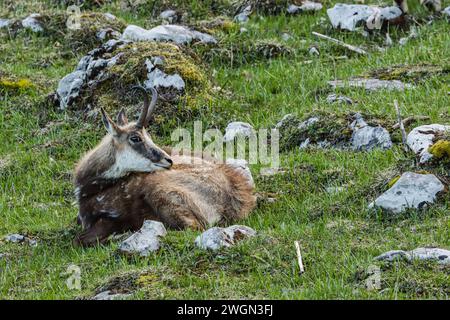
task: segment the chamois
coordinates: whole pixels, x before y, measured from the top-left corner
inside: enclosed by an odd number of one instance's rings
[[[235,166],[202,159],[201,164],[192,161],[188,163],[180,156],[169,156],[170,149],[163,149],[155,145],[146,129],[157,101],[157,92],[153,88],[151,103],[146,88],[138,87],[144,94],[144,105],[137,122],[129,123],[123,109],[119,112],[116,124],[102,108],[101,110],[103,123],[108,133],[99,144],[82,158],[77,165],[74,172],[75,192],[79,205],[78,222],[82,227],[82,232],[75,238],[75,244],[86,246],[104,242],[112,234],[138,230],[146,219],[161,221],[166,227],[174,229],[192,228],[202,230],[211,225],[230,221],[248,216],[255,205],[253,183],[241,168]]]

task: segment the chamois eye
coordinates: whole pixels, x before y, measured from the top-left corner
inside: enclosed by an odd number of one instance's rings
[[[142,139],[138,136],[132,136],[131,135],[130,140],[132,143],[137,143],[142,142]]]

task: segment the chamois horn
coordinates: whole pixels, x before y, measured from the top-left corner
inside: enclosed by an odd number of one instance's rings
[[[152,88],[149,89],[152,91],[152,98],[150,103],[149,100],[149,96],[147,91],[144,87],[140,86],[135,86],[131,89],[137,89],[143,92],[144,94],[144,104],[136,125],[137,128],[141,128],[147,126],[148,123],[150,119],[152,113],[155,107],[158,95],[156,89]]]

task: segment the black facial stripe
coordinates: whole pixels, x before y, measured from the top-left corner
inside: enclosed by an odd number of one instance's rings
[[[137,143],[130,146],[136,151],[136,152],[151,160],[153,162],[158,162],[161,160],[162,156],[160,152],[150,147],[144,143]]]

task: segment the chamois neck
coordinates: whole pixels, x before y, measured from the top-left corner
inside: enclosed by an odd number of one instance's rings
[[[115,148],[113,139],[110,135],[106,135],[103,139],[100,144],[85,155],[81,160],[76,167],[75,172],[75,184],[78,186],[82,186],[94,180],[103,178],[103,174],[110,168],[114,165],[115,161]]]

